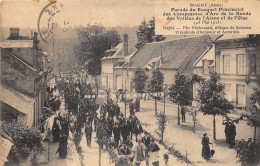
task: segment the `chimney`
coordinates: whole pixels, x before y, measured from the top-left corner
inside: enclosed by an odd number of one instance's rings
[[[20,29],[18,28],[10,28],[10,35],[9,39],[12,40],[18,40],[19,38],[19,33]]]
[[[36,32],[34,32],[33,41],[33,63],[36,69],[39,69],[39,59],[38,61],[39,55],[39,46],[38,48],[39,40],[37,38],[38,33]]]
[[[161,52],[160,61],[160,65],[162,65],[164,63],[162,53],[162,44],[161,46]]]
[[[124,56],[127,56],[128,54],[128,35],[125,33],[123,36],[123,46]]]

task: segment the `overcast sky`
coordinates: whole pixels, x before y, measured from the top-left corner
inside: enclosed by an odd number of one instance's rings
[[[105,26],[113,27],[118,26],[134,26],[139,25],[144,18],[150,19],[154,14],[155,1],[149,0],[95,0],[95,2],[92,0],[64,0],[62,1],[58,1],[58,3],[62,3],[64,6],[62,11],[56,15],[56,19],[67,20],[71,26],[80,25],[85,25],[89,23],[93,24],[96,23],[101,23]],[[34,1],[24,0],[20,2],[12,0],[6,0],[1,3],[1,22],[2,26],[7,27],[19,27],[21,28],[26,27],[33,28],[37,28],[38,19],[41,11],[48,4],[48,0],[36,0]]]

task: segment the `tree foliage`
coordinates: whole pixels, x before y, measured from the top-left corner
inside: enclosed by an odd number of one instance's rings
[[[140,68],[137,68],[134,72],[134,76],[132,81],[133,81],[136,92],[140,93],[144,93],[145,91],[146,82],[148,78],[147,74],[145,70],[146,69],[143,69],[139,67]]]
[[[169,91],[170,98],[173,103],[180,104],[182,106],[188,105],[190,102],[190,95],[188,90],[189,88],[189,82],[190,82],[189,78],[182,73],[182,71],[178,70],[174,77],[175,79],[174,83],[170,86]]]
[[[161,113],[159,114],[158,114],[156,118],[157,118],[158,129],[159,129],[161,135],[161,139],[163,142],[164,135],[167,124],[167,119],[165,114]]]
[[[234,106],[223,96],[225,95],[224,91],[224,87],[220,82],[220,75],[215,72],[210,72],[210,79],[202,82],[201,88],[199,91],[199,98],[201,103],[200,105],[200,109],[204,114],[215,115],[224,115],[230,112],[230,110],[234,109]]]
[[[13,145],[9,153],[8,158],[9,162],[18,163],[24,160],[28,159],[32,152],[39,153],[40,153],[45,150],[44,149],[41,140],[42,139],[39,130],[35,128],[30,128],[21,123],[16,121],[11,121],[13,122],[3,122],[1,128],[11,137]]]
[[[260,125],[260,111],[258,107],[256,106],[259,105],[260,101],[260,91],[259,91],[255,88],[254,87],[254,92],[255,93],[251,94],[250,98],[252,106],[253,107],[249,108],[250,113],[240,115],[242,116],[240,117],[246,120],[248,125],[252,127],[255,127],[254,134],[254,139],[256,139],[256,127],[259,127]]]
[[[80,39],[81,43],[75,47],[74,52],[79,63],[84,66],[88,74],[96,76],[101,74],[101,60],[105,55],[105,51],[111,48],[111,46],[115,46],[119,44],[121,40],[120,36],[116,30],[114,29],[110,30],[106,30],[104,26],[102,25],[89,25],[89,23],[86,27],[82,27],[82,26],[77,29],[78,33],[78,38]]]
[[[164,78],[164,74],[157,68],[156,70],[155,68],[152,72],[152,76],[149,78],[147,86],[147,90],[152,93],[157,92],[162,92],[163,90]]]
[[[156,42],[165,40],[165,37],[161,35],[155,35],[155,17],[151,17],[153,18],[147,22],[146,19],[143,20],[141,24],[141,25],[138,26],[138,31],[135,33],[137,33],[138,41],[136,44],[136,48],[139,50],[145,43],[150,43],[156,41]]]
[[[260,161],[259,155],[260,153],[260,142],[255,140],[251,141],[253,140],[244,141],[246,140],[239,140],[237,144],[236,149],[237,155],[235,156],[239,159],[238,162],[240,162],[242,166],[255,166],[259,165]]]

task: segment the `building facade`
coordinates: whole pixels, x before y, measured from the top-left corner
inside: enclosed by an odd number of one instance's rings
[[[46,64],[47,58],[44,54],[39,48],[39,41],[37,38],[37,33],[35,32],[32,38],[21,36],[19,34],[19,28],[10,28],[10,37],[6,40],[1,42],[1,100],[1,120],[9,121],[13,119],[18,120],[29,126],[34,126],[36,127],[40,125],[40,118],[42,111],[45,95],[47,80],[48,71],[46,69]]]
[[[234,103],[236,107],[241,108],[245,108],[250,106],[250,96],[252,93],[254,88],[260,89],[260,84],[260,35],[249,35],[246,37],[241,38],[221,39],[215,42],[215,69],[220,75],[221,79],[221,83],[223,83],[225,87],[226,98]]]
[[[126,89],[131,96],[134,95],[135,91],[132,81],[134,76],[134,72],[138,67],[146,69],[148,75],[151,74],[152,68],[159,68],[164,75],[164,83],[167,88],[174,82],[174,76],[177,72],[178,69],[183,71],[184,74],[192,78],[194,68],[193,64],[207,51],[212,48],[212,41],[210,36],[199,36],[197,37],[189,37],[166,41],[147,43],[140,49],[136,52],[133,52],[124,56],[118,56],[117,50],[121,50],[117,48],[117,47],[121,48],[123,54],[125,42],[121,45],[118,45],[115,50],[110,50],[106,54],[110,55],[109,52],[110,51],[111,55],[106,57],[102,59],[102,85],[105,86],[106,85],[115,91],[119,89]],[[192,97],[192,84],[190,91]]]

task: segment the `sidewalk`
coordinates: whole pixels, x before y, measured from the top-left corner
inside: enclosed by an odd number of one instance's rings
[[[184,156],[188,151],[188,159],[192,161],[196,165],[227,165],[231,166],[236,165],[241,165],[240,163],[236,163],[237,160],[235,150],[228,148],[228,144],[225,143],[224,126],[222,123],[222,116],[216,116],[216,132],[217,140],[214,141],[212,136],[213,130],[213,117],[209,115],[203,115],[199,111],[197,118],[199,122],[196,128],[196,133],[194,133],[192,129],[193,125],[192,119],[190,115],[186,114],[186,122],[181,122],[180,126],[177,125],[177,107],[168,103],[166,106],[166,113],[168,122],[166,127],[166,131],[164,137],[168,145],[172,146],[179,151]],[[137,116],[143,124],[145,130],[156,135],[157,130],[158,126],[157,124],[157,120],[154,115],[154,104],[152,105],[150,101],[141,101],[141,112],[136,113]],[[202,135],[207,131],[210,141],[214,144],[213,148],[216,152],[213,158],[207,163],[201,156],[201,151],[202,147],[201,143]],[[248,126],[245,121],[240,121],[239,124],[236,124],[237,132],[236,140],[242,139],[246,139],[253,136],[253,128]],[[158,112],[163,109],[163,104],[158,102]],[[240,116],[237,114],[233,113],[232,116]]]

